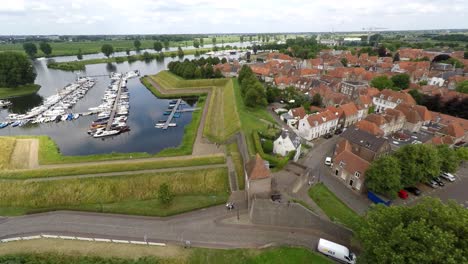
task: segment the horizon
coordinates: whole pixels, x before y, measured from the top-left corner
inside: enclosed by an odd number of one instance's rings
[[[468,20],[463,18],[468,11],[468,2],[461,0],[452,0],[448,1],[436,0],[425,1],[419,0],[408,3],[402,0],[380,0],[376,1],[366,0],[343,2],[338,0],[318,1],[292,0],[287,2],[276,0],[265,3],[240,0],[236,5],[213,0],[177,0],[170,3],[158,0],[142,0],[130,6],[127,1],[117,0],[110,4],[104,0],[77,0],[66,2],[55,0],[18,0],[13,2],[4,2],[0,7],[0,22],[4,25],[0,30],[0,35],[5,36],[28,35],[145,35],[186,34],[253,34],[261,32],[266,34],[279,33],[311,32],[315,33],[348,32],[365,32],[362,28],[375,27],[387,29],[382,31],[411,31],[461,29],[468,28]]]

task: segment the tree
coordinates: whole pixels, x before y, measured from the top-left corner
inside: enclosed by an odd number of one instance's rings
[[[31,42],[26,42],[23,44],[23,48],[26,53],[30,58],[34,58],[37,53],[37,48],[35,44]]]
[[[393,58],[393,62],[397,62],[400,61],[400,56],[398,52],[396,53],[395,54]]]
[[[376,77],[371,80],[371,86],[376,88],[380,90],[392,88],[394,85],[393,81],[389,79],[386,75],[382,75]]]
[[[425,182],[439,175],[440,173],[440,159],[437,151],[435,147],[431,145],[421,144],[417,144],[413,145],[406,145],[395,152],[395,157],[399,160],[402,174],[401,182],[404,187],[410,186],[420,182]]]
[[[380,45],[382,46],[379,46],[378,50],[377,53],[378,51],[378,56],[381,57],[386,57],[387,55],[387,50],[385,46],[384,45]]]
[[[165,205],[169,205],[172,201],[174,197],[169,185],[170,184],[164,183],[159,186],[158,195],[158,199],[161,204]]]
[[[179,58],[183,58],[185,54],[184,53],[184,52],[180,46],[179,45],[177,54]]]
[[[216,41],[217,41],[216,37],[213,37],[212,40],[213,47],[214,46],[216,45]]]
[[[33,65],[26,55],[18,52],[7,52],[0,52],[0,87],[6,88],[4,87],[13,88],[22,85],[34,83],[36,76]]]
[[[221,60],[222,65],[223,64],[227,63],[227,59],[223,57]]]
[[[465,51],[464,54],[464,59],[468,59],[468,51]]]
[[[374,161],[365,173],[366,177],[366,184],[367,188],[377,193],[386,195],[390,198],[396,198],[398,192],[402,187],[400,179],[401,177],[401,171],[399,161],[395,157],[391,156],[384,156]]]
[[[396,87],[402,90],[409,88],[410,82],[410,76],[407,74],[399,74],[392,76],[392,78],[391,79],[395,86]]]
[[[169,40],[165,40],[164,43],[164,47],[167,51],[169,49],[170,45],[170,44]]]
[[[161,42],[157,41],[158,42],[154,42],[153,46],[154,50],[158,52],[162,51],[163,47],[163,44]]]
[[[409,91],[409,93],[413,98],[416,102],[417,104],[421,105],[423,102],[423,94],[417,90],[415,89],[413,89]]]
[[[133,45],[134,43],[134,47],[135,47],[137,51],[140,50],[141,44],[140,40],[136,39],[135,41],[134,39]]]
[[[149,61],[153,59],[152,55],[147,51],[145,51],[142,55],[142,59],[145,61]]]
[[[223,75],[219,68],[217,68],[214,73],[214,78],[222,78],[223,76]]]
[[[127,48],[126,50],[126,54],[127,56],[130,55],[130,51],[131,53],[130,49]]]
[[[257,45],[254,44],[252,49],[255,55],[257,54],[258,49]]]
[[[197,50],[200,46],[200,44],[198,40],[196,38],[193,42],[193,45]]]
[[[251,69],[248,65],[244,64],[239,72],[238,79],[239,83],[242,83],[243,79],[251,75],[253,75],[253,73]]]
[[[82,50],[80,49],[78,49],[77,59],[80,60],[82,60],[83,59]]]
[[[459,162],[468,161],[468,148],[464,147],[463,147],[456,149],[456,152],[455,150],[457,157],[457,158]]]
[[[466,81],[459,82],[456,86],[456,91],[459,91],[457,92],[468,94],[468,81],[464,80]]]
[[[240,37],[240,42],[243,43],[244,41],[244,37],[242,34]]]
[[[315,106],[321,107],[322,105],[322,96],[318,93],[317,93],[313,96],[311,104]]]
[[[459,160],[456,151],[450,148],[446,144],[437,146],[437,151],[439,156],[440,164],[440,169],[445,172],[451,172],[453,173],[457,171],[459,164]]]
[[[52,48],[49,43],[45,42],[41,42],[39,45],[40,50],[47,56],[45,57],[49,57],[52,52]]]
[[[114,51],[113,46],[109,44],[103,44],[101,48],[101,52],[104,53],[105,56],[109,58],[112,53],[113,55]]]
[[[348,62],[347,58],[343,58],[342,57],[341,62],[344,67],[348,67]]]
[[[204,45],[204,38],[200,38],[200,46],[203,47]]]
[[[445,204],[438,199],[426,198],[423,201],[413,206],[394,206],[388,207],[381,205],[374,206],[368,211],[365,222],[357,232],[357,236],[364,250],[359,257],[359,262],[366,263],[444,263],[451,264],[468,262],[468,214],[468,210],[452,201]]]

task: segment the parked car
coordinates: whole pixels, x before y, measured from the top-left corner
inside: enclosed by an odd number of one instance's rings
[[[332,158],[330,157],[326,157],[325,160],[325,165],[330,166],[331,166],[332,162]]]
[[[456,180],[455,176],[452,174],[447,172],[443,172],[440,176],[442,178],[448,181],[453,182]]]
[[[331,138],[334,136],[330,133],[328,133],[324,135],[324,138],[327,139]]]
[[[337,130],[336,129],[334,133],[335,135],[339,135],[344,131],[342,129],[338,129]]]
[[[281,201],[281,194],[277,193],[276,194],[272,194],[271,196],[271,200],[274,201]]]
[[[432,179],[440,186],[443,187],[445,185],[443,181],[438,177],[436,177]]]
[[[417,187],[411,186],[409,187],[404,188],[405,191],[406,189],[406,191],[411,193],[417,196],[418,196],[422,193],[421,192]]]
[[[436,181],[432,180],[428,180],[430,181],[425,182],[425,184],[434,189],[438,188],[439,186]]]
[[[408,192],[404,190],[400,190],[398,193],[398,196],[402,199],[407,199],[408,197]]]

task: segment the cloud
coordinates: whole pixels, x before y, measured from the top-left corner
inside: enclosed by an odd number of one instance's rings
[[[262,1],[240,0],[235,1],[205,0],[141,0],[132,2],[127,0],[74,0],[70,1],[56,0],[10,0],[0,5],[0,21],[8,21],[10,27],[0,27],[0,34],[127,34],[204,33],[295,32],[342,31],[358,31],[365,27],[376,26],[396,30],[455,28],[468,28],[468,21],[464,16],[468,11],[468,1],[464,0],[357,0],[353,1],[333,0],[278,0]],[[30,21],[35,21],[33,26]]]

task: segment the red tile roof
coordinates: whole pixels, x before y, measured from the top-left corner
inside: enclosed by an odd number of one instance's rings
[[[355,124],[355,126],[359,129],[365,131],[375,136],[380,136],[380,137],[384,136],[384,131],[381,129],[380,129],[378,125],[372,122],[366,120],[362,120]]]
[[[265,164],[264,160],[261,158],[259,154],[256,154],[256,157],[248,162],[246,166],[249,179],[254,180],[269,178],[271,177],[271,173],[269,169]]]
[[[344,104],[339,107],[343,110],[343,113],[345,117],[350,117],[350,116],[358,114],[358,110],[356,106],[353,102],[345,104]]]
[[[293,117],[300,117],[298,118],[302,119],[306,116],[306,112],[304,108],[304,107],[301,106],[301,107],[290,109],[292,113]]]
[[[350,151],[348,150],[344,150],[335,157],[334,162],[336,164],[343,164],[343,169],[347,171],[348,173],[355,174],[353,173],[358,172],[363,176],[364,176],[366,171],[370,165],[370,163],[369,162],[354,154]]]

